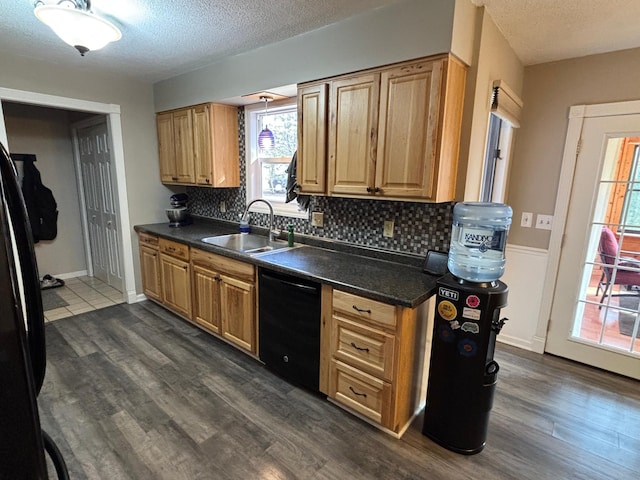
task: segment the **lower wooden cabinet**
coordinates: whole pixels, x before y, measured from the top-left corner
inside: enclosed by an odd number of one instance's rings
[[[140,239],[139,246],[143,292],[148,297],[160,301],[162,297],[160,273],[160,262],[158,248],[158,238],[150,235],[141,234]]]
[[[254,283],[223,275],[220,283],[221,289],[221,302],[222,318],[221,333],[224,338],[246,350],[256,354],[255,295],[255,288]]]
[[[200,265],[194,264],[192,268],[193,272],[193,320],[198,324],[216,334],[220,334],[221,316],[221,295],[219,282],[221,281],[220,275],[216,272]]]
[[[257,335],[255,288],[255,267],[250,264],[200,250],[194,248],[191,252],[191,263],[193,271],[193,303],[194,307],[193,320],[205,328],[237,346],[254,354],[257,353],[256,339]]]
[[[329,366],[329,379],[328,396],[337,403],[399,436],[403,433],[415,414],[422,406],[426,392],[426,374],[428,367],[424,362],[426,353],[429,349],[431,320],[426,302],[415,309],[392,305],[333,289],[331,308],[331,331],[330,354],[326,356]]]
[[[188,262],[175,258],[161,252],[160,257],[160,266],[162,286],[162,300],[163,304],[175,312],[187,318],[191,318],[191,283],[190,266]]]

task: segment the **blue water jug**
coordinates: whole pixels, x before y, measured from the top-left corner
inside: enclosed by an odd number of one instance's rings
[[[513,213],[510,206],[499,203],[471,202],[463,202],[454,205],[452,235],[448,259],[448,267],[451,273],[457,277],[472,282],[491,282],[500,278],[504,273],[506,241]]]

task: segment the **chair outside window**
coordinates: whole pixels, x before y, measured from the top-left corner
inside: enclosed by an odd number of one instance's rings
[[[626,293],[620,293],[620,290],[615,294],[611,291],[611,296],[640,295],[640,260],[628,257],[619,257],[620,251],[619,245],[614,233],[608,227],[603,227],[599,247],[599,251],[602,263],[603,271],[595,294],[598,295],[601,288],[603,292],[599,303],[603,303],[608,292],[612,285],[618,285],[623,287]]]

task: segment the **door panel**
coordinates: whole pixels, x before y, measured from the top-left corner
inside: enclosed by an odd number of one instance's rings
[[[436,144],[443,61],[425,62],[400,67],[382,73],[381,83],[376,176],[376,185],[386,196],[404,196],[430,198],[433,196],[433,183],[436,160]]]
[[[94,126],[78,129],[78,139],[82,180],[84,192],[89,238],[93,271],[94,276],[121,292],[123,287],[123,275],[121,259],[118,208],[113,177],[114,168],[106,122]]]
[[[330,193],[339,193],[366,194],[371,192],[375,183],[376,140],[380,78],[379,73],[331,82],[331,107],[330,118],[331,124],[329,140]]]
[[[621,147],[627,138],[640,136],[640,114],[585,118],[582,128],[582,147],[576,161],[564,235],[547,339],[546,351],[604,369],[640,379],[640,341],[630,334],[623,334],[622,324],[626,319],[638,331],[638,305],[640,301],[640,286],[634,284],[635,280],[627,281],[628,285],[616,285],[615,275],[622,277],[627,272],[640,271],[640,249],[625,241],[625,237],[633,237],[633,231],[640,231],[640,224],[628,214],[630,206],[640,212],[640,201],[633,196],[622,214],[613,214],[610,205],[615,199],[615,190],[632,191],[635,186],[640,190],[640,181],[636,182],[633,172],[622,177],[618,174],[621,158]],[[618,247],[610,280],[607,265],[600,252],[600,242],[604,227],[617,232]],[[622,256],[635,257],[637,268],[624,266]],[[634,169],[640,168],[637,155]],[[607,293],[603,295],[605,286]]]

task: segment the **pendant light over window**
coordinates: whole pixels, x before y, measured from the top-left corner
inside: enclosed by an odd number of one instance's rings
[[[90,9],[91,7],[90,0],[61,0],[53,4],[45,4],[42,0],[38,0],[35,4],[34,12],[37,18],[48,26],[66,43],[77,49],[83,57],[88,51],[101,49],[109,43],[120,39],[122,35],[119,29],[108,21],[93,14]]]
[[[264,127],[258,136],[258,145],[261,150],[270,150],[274,148],[275,144],[274,134],[268,127],[265,122]],[[266,118],[268,111],[268,102],[273,100],[273,97],[264,95],[259,98],[265,102],[265,113],[264,117]]]

